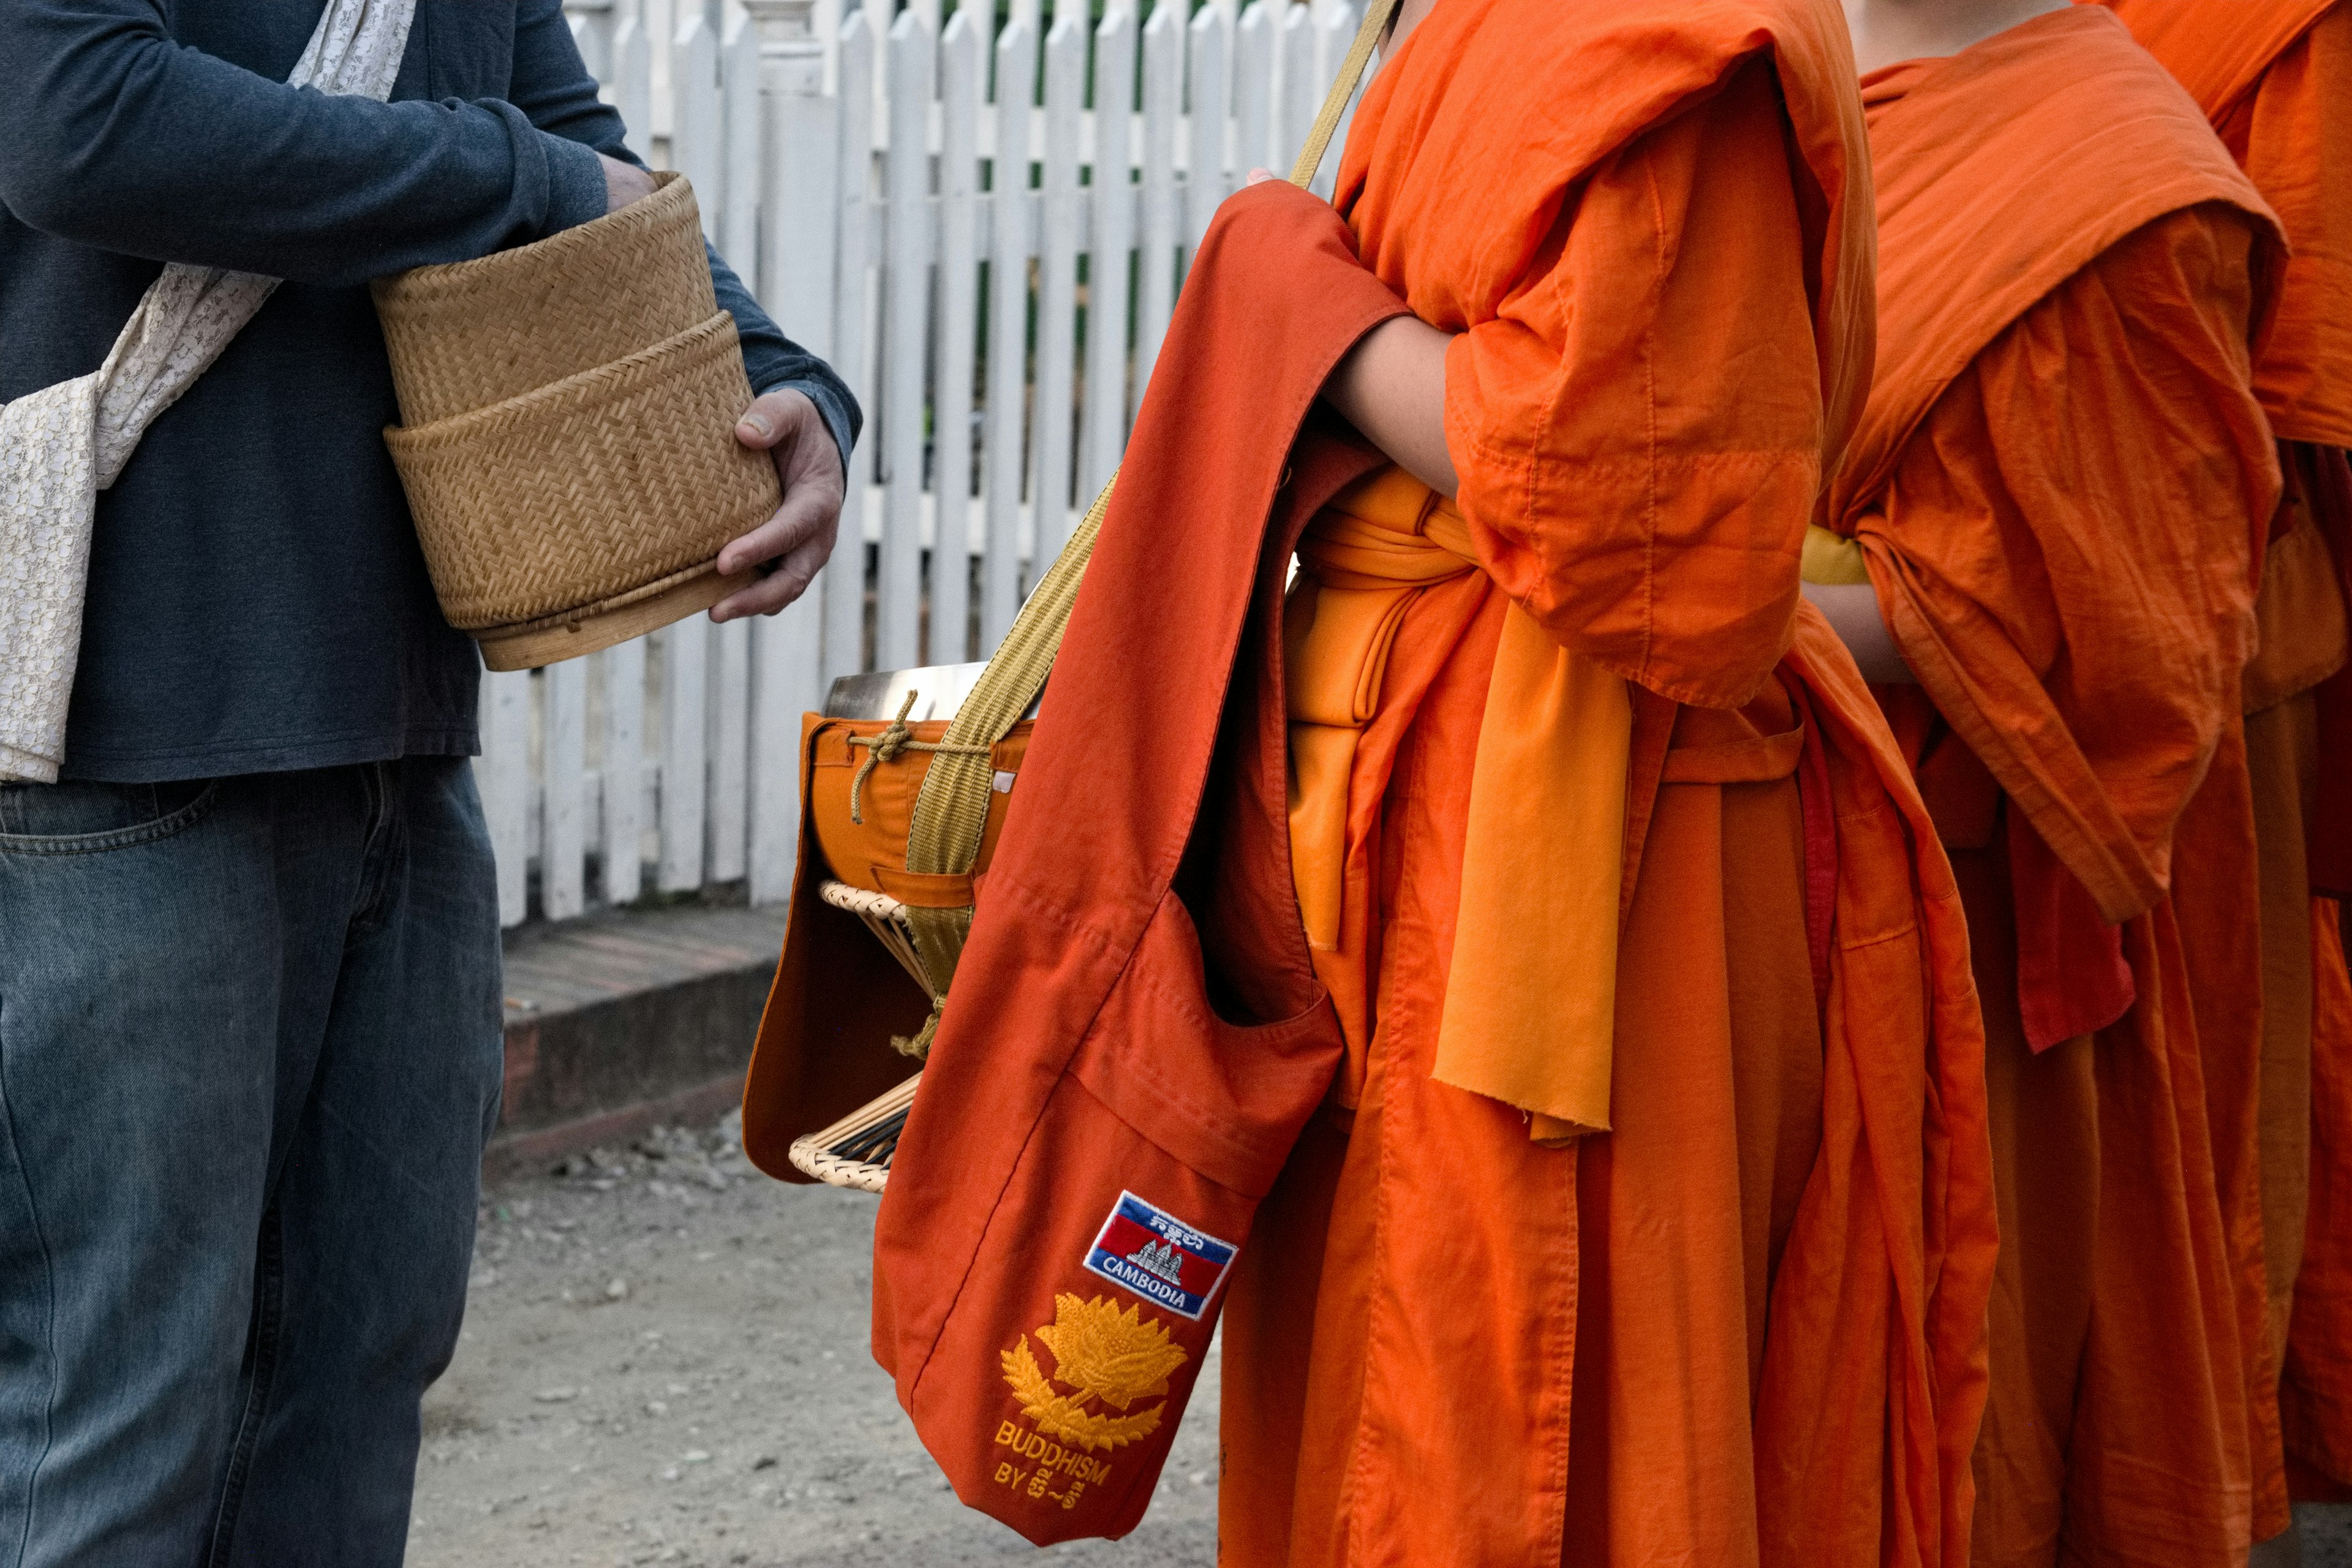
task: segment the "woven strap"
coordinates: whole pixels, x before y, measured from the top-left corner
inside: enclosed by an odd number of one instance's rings
[[[1052,667],[1118,478],[1116,470],[1025,604],[982,677],[951,720],[924,780],[912,814],[906,869],[919,874],[969,873],[982,840],[992,789],[992,767],[987,750],[1006,734],[1039,693]],[[1372,0],[1290,174],[1290,182],[1303,189],[1312,182],[1347,106],[1397,7],[1398,0]],[[921,1039],[927,1045],[971,926],[971,909],[910,909],[906,912],[915,944],[934,983],[935,1008]]]

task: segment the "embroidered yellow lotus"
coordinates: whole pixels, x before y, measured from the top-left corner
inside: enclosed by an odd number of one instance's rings
[[[1035,1337],[1054,1356],[1056,1365],[1050,1377],[1041,1367],[1025,1337],[1001,1356],[1005,1380],[1040,1432],[1085,1450],[1115,1448],[1150,1435],[1160,1426],[1165,1402],[1132,1414],[1113,1416],[1087,1409],[1091,1401],[1125,1412],[1139,1400],[1168,1393],[1170,1375],[1188,1359],[1158,1321],[1145,1321],[1135,1305],[1121,1310],[1115,1302],[1098,1296],[1086,1301],[1067,1293],[1055,1296],[1055,1322],[1036,1329]],[[1075,1394],[1059,1393],[1055,1382],[1076,1391]]]

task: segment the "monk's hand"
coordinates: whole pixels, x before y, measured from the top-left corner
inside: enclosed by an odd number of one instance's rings
[[[1244,183],[1245,186],[1255,186],[1275,179],[1278,177],[1270,170],[1262,166],[1254,168],[1246,175]]]
[[[639,166],[599,153],[604,178],[607,196],[607,213],[616,211],[655,192],[656,187],[652,174]]]
[[[782,504],[765,523],[725,545],[717,560],[717,570],[727,575],[757,566],[766,574],[760,581],[719,601],[709,612],[714,623],[774,613],[800,598],[828,558],[835,542],[845,490],[843,459],[834,436],[812,399],[795,389],[778,389],[758,397],[737,423],[734,436],[743,446],[771,452],[783,490]]]

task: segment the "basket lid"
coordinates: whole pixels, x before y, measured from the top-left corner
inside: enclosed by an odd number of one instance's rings
[[[483,409],[638,353],[719,314],[695,195],[684,175],[663,172],[655,193],[614,212],[537,242],[464,262],[420,268],[373,281],[372,289],[388,351],[404,424],[414,427]]]

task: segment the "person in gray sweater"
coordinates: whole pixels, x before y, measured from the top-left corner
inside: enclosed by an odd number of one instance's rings
[[[583,66],[557,0],[419,0],[388,103],[286,86],[326,0],[0,0],[0,403],[94,371],[164,262],[237,268],[287,280],[215,363],[155,424],[99,508],[60,783],[0,785],[0,1564],[396,1563],[404,1547],[424,1391],[449,1361],[462,1312],[484,1140],[496,1114],[503,1055],[494,868],[472,778],[478,655],[440,616],[381,431],[398,416],[368,279],[525,244],[595,217],[651,190]],[[777,610],[803,592],[833,547],[859,410],[836,375],[784,337],[714,255],[719,302],[735,317],[756,397],[735,435],[775,455],[784,505],[720,556],[721,570],[771,569],[711,612],[719,620]]]

